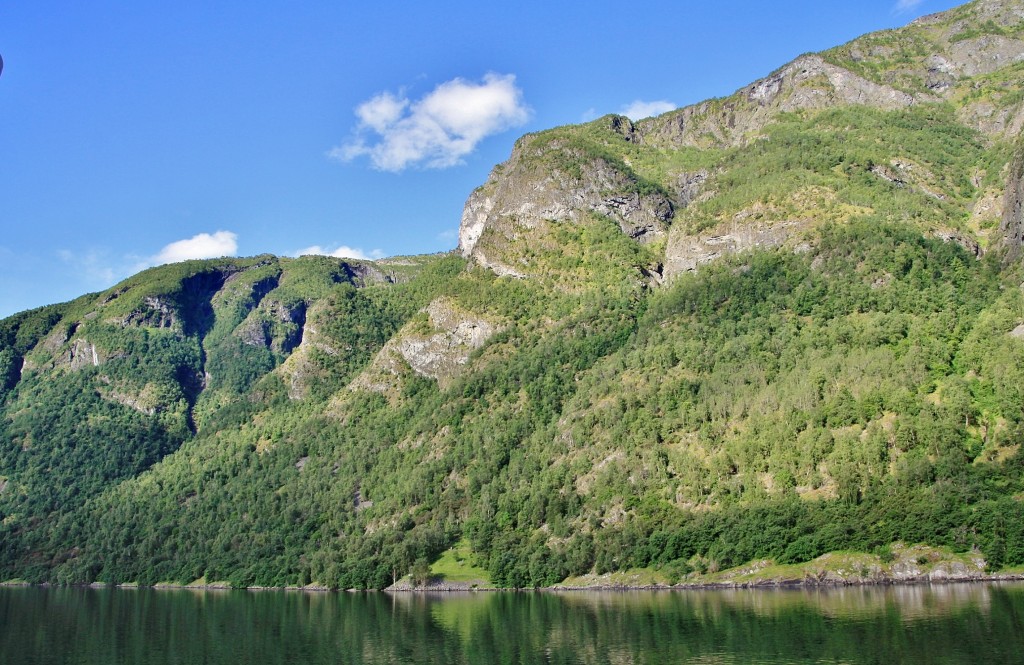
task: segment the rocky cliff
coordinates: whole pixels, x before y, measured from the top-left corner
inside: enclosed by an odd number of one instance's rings
[[[646,274],[670,277],[691,271],[722,256],[760,247],[806,247],[809,229],[859,216],[878,214],[883,207],[852,191],[860,178],[877,178],[878,191],[900,189],[931,200],[932,211],[914,215],[910,221],[926,233],[955,241],[979,254],[1003,242],[994,231],[1004,206],[1003,235],[1013,242],[1013,183],[1020,179],[1010,174],[1001,147],[1019,135],[1024,122],[1024,9],[1015,0],[979,0],[947,12],[925,17],[904,28],[871,34],[820,54],[806,54],[726,98],[710,100],[636,123],[613,115],[581,127],[560,128],[521,138],[511,155],[467,201],[460,226],[459,248],[463,255],[503,276],[528,277],[545,273],[543,254],[557,250],[551,228],[609,219],[628,237],[642,244],[663,241],[650,264],[637,267]],[[831,169],[847,178],[844,183],[828,177],[807,178],[804,187],[781,186],[760,192],[738,155],[764,153],[783,127],[799,119],[805,132],[812,133],[818,120],[844,108],[865,110],[846,119],[845,132],[871,131],[858,123],[935,127],[941,116],[944,132],[961,134],[999,154],[984,156],[966,173],[958,172],[935,153],[955,147],[936,145],[926,151],[907,138],[859,154],[837,155]],[[798,171],[802,166],[781,155],[776,169]],[[812,138],[794,149],[806,151],[826,150]]]
[[[459,249],[464,256],[505,276],[522,277],[531,274],[532,268],[522,249],[548,233],[554,225],[583,223],[595,215],[613,221],[626,236],[640,243],[649,243],[665,236],[674,213],[674,204],[669,193],[645,182],[622,161],[586,143],[546,136],[526,136],[517,143],[509,160],[494,169],[486,183],[473,192],[466,202],[460,226]],[[625,141],[630,140],[632,126],[627,118],[609,117],[609,128]]]
[[[1007,257],[1011,261],[1019,258],[1024,244],[1024,143],[1019,142],[1016,154],[1010,166],[1008,179],[1003,202],[1003,212],[1000,228]]]

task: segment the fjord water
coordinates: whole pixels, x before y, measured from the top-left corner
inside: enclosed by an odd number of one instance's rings
[[[266,592],[66,588],[0,588],[0,664],[145,664],[497,663],[1018,663],[1024,661],[1024,584],[974,584],[817,590],[753,590],[661,592],[505,592],[434,595],[419,594]]]

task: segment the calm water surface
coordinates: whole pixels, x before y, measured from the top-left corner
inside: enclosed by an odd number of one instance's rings
[[[1024,663],[1024,584],[973,584],[869,589],[676,592],[483,593],[447,595],[155,590],[0,588],[0,662],[4,665],[43,664],[172,664],[543,663],[701,663],[712,664],[755,663]]]

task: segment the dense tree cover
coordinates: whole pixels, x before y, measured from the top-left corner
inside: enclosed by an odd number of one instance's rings
[[[25,354],[33,348],[61,319],[64,315],[67,305],[52,305],[20,313],[0,321],[0,399],[10,389],[15,386],[20,377]]]
[[[1015,146],[962,125],[965,105],[981,101],[1001,110],[1019,102],[1020,65],[959,81],[954,95],[891,112],[860,105],[779,113],[749,137],[694,137],[703,148],[660,145],[616,116],[531,136],[521,165],[544,182],[577,185],[595,159],[622,176],[614,195],[655,195],[676,201],[672,233],[733,234],[747,226],[786,229],[782,246],[728,256],[662,283],[669,238],[641,244],[593,209],[561,222],[540,219],[534,228],[485,229],[479,241],[528,273],[528,279],[502,277],[451,254],[371,263],[310,256],[192,261],[147,270],[102,293],[0,321],[0,580],[124,583],[226,581],[236,586],[383,587],[426,566],[455,542],[467,543],[497,585],[520,587],[550,584],[572,575],[651,566],[674,578],[763,558],[794,564],[840,548],[884,552],[896,540],[982,551],[993,569],[1024,564],[1024,363],[1022,267],[999,264],[998,206]],[[883,32],[861,43],[885,47],[865,59],[843,46],[825,57],[868,77],[917,92],[924,83],[903,71],[929,53],[925,30],[906,37]],[[455,345],[451,323],[433,321],[424,308],[438,302],[488,322],[495,332],[470,357],[453,360],[440,381],[418,374],[400,353]],[[746,109],[735,97],[707,102],[706,113]],[[976,34],[1000,34],[999,26],[974,26]]]
[[[328,276],[319,295],[301,303],[331,353],[311,352],[312,387],[302,399],[289,398],[284,348],[244,343],[248,322],[298,304],[261,282],[267,275],[235,278],[248,287],[209,296],[214,319],[207,331],[115,325],[89,319],[66,338],[54,370],[27,375],[6,400],[1,465],[6,486],[0,500],[4,576],[35,580],[129,582],[224,580],[239,586],[319,583],[337,587],[384,587],[465,536],[498,585],[545,585],[575,574],[651,566],[675,575],[763,558],[797,563],[834,549],[875,550],[899,539],[983,551],[994,567],[1024,563],[1021,458],[1023,344],[1008,334],[1024,317],[1024,296],[994,261],[978,261],[958,246],[868,218],[824,228],[808,253],[758,252],[719,262],[654,292],[611,271],[603,287],[569,294],[464,268],[462,260],[441,256],[404,283],[363,288]],[[409,373],[396,400],[346,386],[417,310],[441,294],[507,323],[444,390],[432,381]],[[95,346],[103,363],[72,367],[58,361],[80,338]],[[252,372],[247,380],[202,383],[218,352],[224,371]],[[263,368],[224,352],[233,347],[267,353]],[[286,281],[288,265],[270,271],[278,286]],[[560,312],[544,322],[538,311]]]

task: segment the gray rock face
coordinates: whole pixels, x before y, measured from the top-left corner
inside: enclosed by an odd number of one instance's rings
[[[995,34],[985,34],[963,39],[957,37],[967,26],[960,22],[948,27],[945,35],[950,42],[943,52],[933,54],[925,59],[923,77],[928,89],[944,98],[952,98],[970,84],[970,77],[982,77],[1024,61],[1024,39]],[[1000,98],[1012,92],[1012,86],[1003,93],[992,96],[984,95],[968,103],[958,110],[960,121],[993,137],[1010,138],[1019,135],[1024,127],[1024,103],[1008,103]],[[1024,12],[1018,3],[989,2],[971,4],[980,21],[989,21],[998,26],[1013,26],[1022,21]]]
[[[74,370],[89,366],[99,366],[101,362],[96,346],[84,339],[76,339],[69,349],[67,361],[71,369]]]
[[[494,187],[489,188],[485,185],[472,193],[465,204],[460,223],[459,236],[459,250],[466,259],[472,256],[477,244],[481,237],[488,219],[496,203],[495,198],[490,192]],[[493,171],[487,184],[493,183],[498,179]]]
[[[724,256],[758,248],[764,249],[782,246],[793,235],[807,226],[798,220],[773,224],[751,223],[739,225],[728,233],[716,232],[694,236],[681,233],[671,233],[666,253],[665,277],[670,278],[684,273],[697,271],[701,266],[716,260]]]
[[[844,104],[860,104],[888,110],[904,108],[917,102],[913,96],[894,88],[869,81],[843,68],[828,63],[819,55],[804,55],[768,76],[744,88],[725,100],[706,102],[638,123],[637,132],[641,143],[670,147],[705,147],[709,145],[734,146],[745,144],[781,112],[821,109]]]
[[[114,390],[100,392],[105,398],[123,405],[145,415],[152,416],[160,410],[157,405],[151,399],[147,399],[145,395],[137,395]]]
[[[278,353],[288,354],[301,343],[306,317],[306,304],[301,301],[291,304],[272,299],[265,299],[260,302],[259,306],[251,311],[243,323],[234,332],[246,345],[268,348]]]
[[[685,208],[698,199],[709,176],[708,170],[702,170],[692,173],[682,173],[677,177],[676,188],[676,199],[679,206]]]
[[[1016,0],[978,0],[972,4],[977,20],[984,22],[991,22],[1003,27],[1015,26],[1024,20],[1024,7]]]
[[[268,334],[268,327],[265,321],[250,317],[238,327],[235,334],[240,338],[243,343],[250,346],[265,347],[269,347],[270,343],[270,338]]]
[[[931,236],[939,239],[945,242],[953,242],[961,246],[976,258],[980,258],[984,253],[980,245],[976,239],[965,233],[951,229],[936,229],[930,233]]]
[[[1007,259],[1015,260],[1021,256],[1021,249],[1024,242],[1024,144],[1018,150],[1012,164],[1004,198],[1003,216],[1000,227]]]
[[[821,110],[853,104],[893,112],[923,103],[954,101],[961,122],[999,140],[1016,137],[1024,130],[1024,103],[1017,99],[1012,84],[1001,87],[983,78],[1024,61],[1024,41],[1018,30],[1024,18],[1021,0],[978,0],[962,7],[917,20],[912,28],[871,35],[823,54],[804,55],[728,97],[708,101],[634,123],[624,118],[612,117],[607,127],[626,143],[667,150],[741,147],[759,139],[780,113]],[[706,191],[707,171],[677,174],[667,184],[670,195],[643,194],[627,172],[605,160],[584,154],[565,139],[540,141],[536,135],[522,138],[508,161],[495,169],[486,183],[468,198],[461,221],[459,247],[462,254],[504,276],[527,277],[531,268],[523,252],[545,224],[572,223],[591,213],[613,219],[624,233],[642,242],[669,236],[665,264],[666,276],[691,270],[718,257],[749,248],[779,246],[806,222],[799,220],[754,224],[740,230],[724,223],[700,236],[691,237],[671,226],[678,210],[716,193]],[[872,167],[873,175],[940,200],[948,200],[948,193],[924,165],[896,160]],[[1015,258],[1024,240],[1022,170],[1018,159],[1003,201],[1002,233]],[[939,231],[935,233],[980,255],[978,239],[960,231]],[[971,213],[996,219],[998,190]],[[970,94],[981,85],[986,94]]]
[[[958,114],[962,122],[967,125],[978,129],[988,135],[999,137],[1012,137],[1020,135],[1024,129],[1024,104],[1019,104],[1008,106],[998,106],[986,100],[980,100],[969,105],[960,110]]]
[[[396,339],[396,349],[414,371],[423,376],[437,380],[442,380],[454,376],[460,367],[467,363],[471,352],[482,347],[496,331],[496,327],[488,321],[464,311],[445,299],[439,299],[431,303],[425,310],[432,326],[437,332],[428,336],[411,335]]]
[[[119,322],[124,327],[133,326],[163,328],[173,328],[178,320],[173,304],[158,297],[147,296],[144,300],[145,308],[134,311]]]
[[[465,205],[460,225],[459,249],[463,256],[470,258],[502,275],[524,276],[524,271],[502,253],[501,243],[480,243],[487,232],[512,241],[547,223],[573,223],[590,214],[603,215],[615,221],[624,233],[641,242],[647,242],[664,236],[674,213],[674,204],[665,193],[641,189],[634,175],[600,157],[586,154],[579,149],[554,142],[540,147],[535,147],[536,137],[527,136],[520,140],[509,160],[495,168],[485,184],[472,193]],[[625,119],[613,118],[619,132],[632,136],[632,124]]]
[[[305,398],[310,388],[320,377],[322,370],[316,356],[320,354],[335,357],[350,352],[352,348],[344,348],[335,340],[321,332],[327,323],[330,315],[329,310],[321,303],[314,303],[305,314],[304,324],[299,330],[300,339],[297,347],[275,371],[281,375],[286,384],[289,398],[295,400]]]
[[[388,274],[381,270],[375,268],[374,266],[363,263],[354,263],[349,266],[355,282],[360,286],[365,286],[373,284],[378,284],[393,283],[394,279]]]
[[[764,88],[766,83],[774,88],[774,93],[758,100],[763,107],[776,103],[782,112],[806,109],[818,109],[841,105],[864,105],[889,110],[904,108],[917,102],[912,96],[896,89],[869,81],[845,69],[825,62],[819,55],[801,56],[785,67],[778,73],[751,86],[749,96],[755,100],[755,91]]]
[[[495,323],[466,311],[447,299],[443,298],[431,302],[423,311],[428,317],[430,331],[408,326],[386,343],[369,367],[351,384],[351,388],[390,394],[401,386],[401,376],[409,370],[423,376],[437,381],[443,385],[460,373],[473,351],[482,347],[499,329]]]
[[[947,73],[952,75],[972,77],[991,73],[1020,61],[1024,60],[1024,41],[998,35],[984,35],[956,42],[950,47]]]

